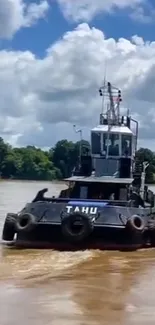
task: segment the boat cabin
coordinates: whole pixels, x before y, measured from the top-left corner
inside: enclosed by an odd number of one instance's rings
[[[99,125],[91,130],[91,150],[92,156],[98,158],[102,157],[106,157],[107,154],[109,158],[117,158],[124,157],[128,156],[128,157],[132,158],[135,148],[133,144],[134,144],[134,136],[131,130],[125,126],[112,126],[108,135],[108,125]]]
[[[138,190],[133,187],[133,178],[121,178],[123,179],[112,177],[95,177],[91,176],[89,177],[73,176],[64,180],[68,183],[68,188],[61,191],[59,198],[64,200],[65,198],[70,199],[77,201],[85,201],[90,202],[87,200],[94,200],[109,201],[111,205],[140,207],[138,206],[144,207],[147,205],[154,207],[155,197],[153,192],[149,190],[146,185],[144,196],[142,199]]]
[[[73,199],[88,200],[110,200],[115,201],[119,200],[123,201],[127,201],[133,179],[123,179],[111,177],[95,177],[91,176],[89,177],[73,176],[64,180],[68,182],[69,186],[67,190],[62,191],[60,197],[65,197],[65,196]]]
[[[103,120],[103,124],[101,124],[91,130],[91,154],[93,163],[93,167],[96,173],[94,174],[97,176],[105,176],[128,177],[132,177],[132,164],[134,159],[136,148],[136,135],[129,127],[132,120],[128,117],[121,117],[121,121],[116,125],[112,125],[104,124],[107,122]]]

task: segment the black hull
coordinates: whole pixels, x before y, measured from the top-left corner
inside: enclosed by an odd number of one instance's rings
[[[131,251],[152,246],[149,241],[149,236],[147,230],[142,233],[130,233],[127,229],[123,228],[107,227],[95,227],[91,235],[86,239],[78,243],[74,243],[64,238],[62,234],[60,225],[54,225],[40,224],[32,231],[28,233],[21,232],[17,234],[17,239],[11,244],[17,248],[28,248],[53,249],[61,251],[73,251],[91,249],[110,250]]]
[[[14,247],[29,248],[48,248],[66,251],[73,251],[91,249],[98,249],[105,250],[109,249],[116,250],[133,250],[142,248],[155,246],[155,217],[151,212],[150,208],[136,208],[118,205],[108,206],[109,202],[97,201],[90,202],[72,201],[69,203],[67,198],[67,202],[34,202],[25,207],[23,211],[18,215],[11,213],[7,215],[4,224],[2,237],[4,241],[13,242],[16,233],[16,239],[14,242]]]
[[[147,244],[121,244],[123,245],[98,242],[94,243],[95,244],[90,243],[87,245],[79,245],[77,246],[65,243],[47,242],[33,242],[21,240],[19,240],[15,242],[13,246],[18,249],[50,249],[52,250],[73,252],[78,251],[82,251],[91,249],[95,250],[100,250],[125,251],[133,251],[146,248],[151,248],[151,245]]]

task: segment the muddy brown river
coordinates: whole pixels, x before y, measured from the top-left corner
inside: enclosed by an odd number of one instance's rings
[[[100,325],[155,325],[155,249],[145,250],[130,253],[87,250],[83,252],[60,252],[49,250],[17,250],[0,245],[0,325]],[[57,194],[62,187],[62,184],[55,184],[40,182],[20,182],[10,181],[6,182],[0,181],[0,236],[5,216],[7,212],[15,212],[22,208],[25,203],[32,200],[38,190],[44,187],[48,187],[50,195]]]

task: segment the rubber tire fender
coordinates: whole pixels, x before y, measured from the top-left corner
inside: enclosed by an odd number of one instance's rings
[[[8,213],[5,220],[3,228],[2,236],[2,240],[7,241],[13,241],[15,233],[16,233],[16,226],[15,228],[16,222],[17,214],[13,213]]]
[[[16,228],[17,232],[29,232],[33,230],[35,228],[36,224],[36,219],[34,215],[30,213],[23,213],[18,216],[16,224]]]
[[[145,221],[141,216],[134,214],[136,215],[133,215],[127,220],[126,227],[129,229],[133,232],[143,233],[143,232],[145,228]]]
[[[81,242],[91,234],[94,228],[94,220],[85,214],[79,213],[74,213],[70,214],[67,214],[62,218],[61,223],[61,228],[63,236],[73,243],[77,243]],[[80,223],[82,227],[79,231],[80,232],[74,232],[72,228],[72,227],[76,221],[77,222]]]

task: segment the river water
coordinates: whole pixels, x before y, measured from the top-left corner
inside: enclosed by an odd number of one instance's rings
[[[155,325],[155,249],[143,250],[136,252],[127,253],[121,252],[105,252],[89,250],[82,252],[60,252],[49,250],[16,250],[11,248],[7,248],[1,245],[0,248],[0,325],[100,325]],[[25,203],[32,200],[38,190],[45,187],[49,188],[49,195],[56,194],[61,190],[62,184],[56,184],[40,182],[0,181],[0,235],[1,233],[4,219],[7,212],[16,212],[22,208]]]

